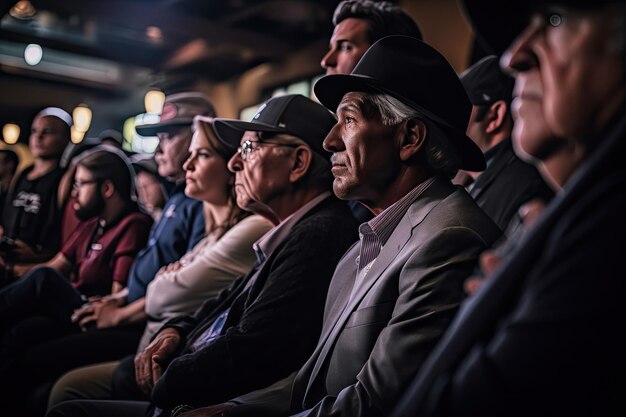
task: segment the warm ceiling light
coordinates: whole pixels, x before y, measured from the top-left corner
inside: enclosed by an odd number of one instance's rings
[[[91,109],[84,104],[80,104],[74,109],[72,114],[73,120],[73,125],[75,129],[79,132],[85,133],[89,128],[91,121],[92,117],[92,113]]]
[[[2,133],[4,141],[8,144],[14,144],[18,142],[20,131],[20,127],[16,124],[8,123],[3,126]]]
[[[24,56],[25,62],[29,65],[34,66],[40,63],[43,56],[43,51],[41,46],[37,44],[30,44],[25,47]]]
[[[145,108],[147,113],[160,113],[162,109],[165,99],[165,94],[161,91],[157,89],[151,89],[145,94],[144,101]]]
[[[31,18],[36,14],[36,10],[32,4],[27,0],[20,0],[10,9],[9,14],[13,17],[19,19],[27,19]]]
[[[71,134],[70,136],[72,143],[78,144],[78,143],[82,142],[83,139],[85,135],[85,132],[82,132],[77,129],[76,128],[74,124],[71,128]]]

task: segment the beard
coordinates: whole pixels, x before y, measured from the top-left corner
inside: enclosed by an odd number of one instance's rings
[[[99,215],[103,212],[105,205],[105,201],[101,194],[97,193],[91,201],[86,205],[81,205],[77,202],[79,208],[75,209],[75,213],[78,218],[82,221],[86,220]]]

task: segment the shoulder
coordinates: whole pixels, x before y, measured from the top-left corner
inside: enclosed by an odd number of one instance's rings
[[[430,202],[432,206],[425,215],[420,213],[421,205],[419,201],[414,202],[410,209],[408,214],[412,221],[413,227],[419,225],[422,230],[426,230],[430,233],[434,233],[440,230],[455,228],[468,230],[480,236],[482,241],[491,242],[501,235],[500,229],[476,203],[462,187],[457,187],[454,191],[448,195],[438,200],[434,200]]]
[[[149,227],[153,224],[153,219],[148,215],[140,211],[133,211],[125,216],[120,223],[125,225],[138,226],[144,227],[145,226]]]
[[[216,243],[216,245],[235,245],[239,246],[243,244],[249,246],[257,240],[273,227],[273,225],[270,221],[259,215],[251,215],[241,220],[223,235]]]

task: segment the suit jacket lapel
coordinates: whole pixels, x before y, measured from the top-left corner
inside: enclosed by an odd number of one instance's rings
[[[386,243],[369,271],[361,282],[356,282],[355,287],[352,291],[352,298],[349,297],[350,292],[342,294],[343,299],[338,298],[335,307],[329,317],[321,336],[316,349],[310,361],[315,360],[315,364],[309,378],[306,391],[308,393],[316,379],[331,349],[349,317],[372,287],[379,279],[409,240],[413,230],[439,202],[441,192],[450,194],[451,190],[439,181],[435,181],[429,188],[424,191],[410,207]],[[353,278],[356,274],[356,264],[351,271]],[[338,267],[336,277],[340,273],[349,271],[342,271]],[[359,244],[355,248],[356,254],[360,248]],[[343,305],[344,309],[337,306]]]

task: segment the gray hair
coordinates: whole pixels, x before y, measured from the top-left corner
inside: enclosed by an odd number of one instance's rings
[[[381,117],[382,123],[387,126],[394,126],[403,122],[409,119],[416,118],[423,121],[427,127],[425,152],[426,160],[431,169],[438,173],[445,175],[449,178],[453,178],[456,174],[460,167],[461,159],[457,150],[450,142],[443,130],[434,122],[430,120],[421,113],[405,104],[399,100],[389,95],[383,94],[372,94],[364,93],[361,100],[365,106],[375,110]]]
[[[311,150],[312,158],[311,164],[304,178],[308,182],[317,184],[326,190],[331,190],[334,179],[331,171],[331,167],[329,159],[324,157],[317,152],[313,151],[308,144],[298,137],[286,134],[280,134],[272,138],[277,139],[277,143],[293,145],[305,146]],[[289,148],[278,148],[277,151],[286,154],[289,152]]]

